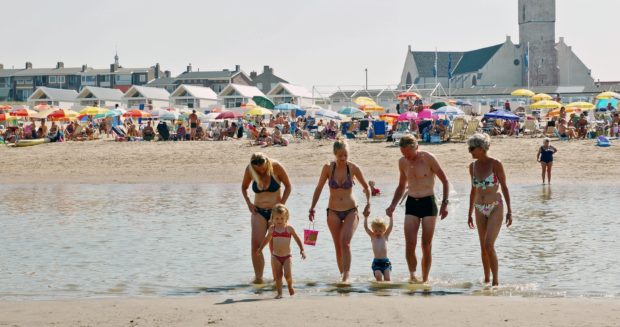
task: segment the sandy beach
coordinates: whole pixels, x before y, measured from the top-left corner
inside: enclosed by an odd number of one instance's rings
[[[186,326],[349,326],[353,325],[366,326],[388,325],[393,326],[534,326],[618,326],[620,322],[620,303],[614,299],[574,299],[448,296],[426,297],[421,296],[405,297],[355,296],[313,297],[303,297],[276,301],[263,297],[206,296],[186,298],[113,299],[25,302],[0,302],[0,326]]]
[[[97,141],[47,144],[24,148],[0,147],[0,164],[3,170],[0,179],[2,183],[229,183],[239,183],[250,156],[254,152],[261,151],[282,162],[287,169],[293,183],[314,183],[318,178],[322,164],[333,159],[331,141],[309,141],[294,143],[287,147],[273,147],[263,148],[249,145],[248,141],[198,142],[140,142],[122,143],[99,140]],[[612,163],[620,157],[620,147],[598,148],[591,139],[567,142],[552,141],[559,151],[554,162],[553,183],[572,183],[585,181],[589,183],[613,183],[620,175],[620,171],[612,168]],[[540,166],[535,160],[542,138],[493,138],[490,155],[504,161],[509,182],[523,184],[540,182]],[[401,155],[398,148],[387,142],[350,141],[350,159],[360,165],[368,178],[380,181],[395,181],[398,176],[397,161]],[[452,182],[465,182],[469,180],[467,165],[472,162],[465,143],[447,143],[440,145],[421,145],[421,149],[435,153]]]

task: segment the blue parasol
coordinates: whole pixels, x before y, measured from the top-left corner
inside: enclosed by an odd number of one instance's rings
[[[493,112],[488,113],[484,115],[484,118],[489,119],[493,119],[512,120],[516,120],[516,121],[520,120],[520,117],[512,112],[501,109]]]

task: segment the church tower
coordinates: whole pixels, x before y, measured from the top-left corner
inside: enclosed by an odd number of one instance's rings
[[[554,86],[559,85],[558,57],[556,47],[555,36],[556,4],[556,0],[518,0],[520,45],[524,60],[523,66],[523,85],[528,85],[528,67],[529,69],[529,86]]]

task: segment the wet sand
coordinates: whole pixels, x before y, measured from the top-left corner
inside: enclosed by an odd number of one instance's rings
[[[382,326],[536,326],[618,326],[620,322],[620,302],[616,299],[580,299],[452,296],[437,296],[433,297],[417,296],[382,297],[369,295],[365,296],[304,297],[275,300],[250,296],[246,297],[208,296],[200,297],[178,298],[114,299],[0,302],[0,326],[212,326]]]
[[[249,145],[249,141],[191,142],[152,142],[117,143],[112,141],[99,140],[95,141],[46,144],[23,148],[0,147],[0,182],[9,183],[239,183],[251,153],[261,151],[282,162],[288,171],[293,183],[314,183],[318,178],[322,164],[333,159],[331,141],[307,141],[294,143],[287,147],[273,147],[263,148]],[[553,141],[559,151],[555,157],[552,183],[612,183],[620,177],[620,170],[613,168],[620,157],[620,147],[616,145],[608,148],[597,148],[591,139],[567,142]],[[523,184],[540,183],[540,166],[536,161],[536,154],[543,139],[526,137],[521,139],[509,138],[493,138],[490,154],[504,162],[509,182]],[[398,177],[397,160],[401,156],[398,148],[386,142],[350,141],[350,159],[360,165],[368,179],[395,182]],[[440,145],[421,145],[421,150],[430,151],[436,155],[452,182],[465,182],[469,180],[467,166],[471,160],[465,143],[447,143]]]

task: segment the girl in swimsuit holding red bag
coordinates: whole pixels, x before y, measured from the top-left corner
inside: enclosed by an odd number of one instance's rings
[[[292,297],[295,293],[292,277],[291,248],[291,238],[293,238],[300,248],[300,254],[303,260],[306,258],[302,242],[292,226],[288,225],[289,215],[289,210],[284,204],[277,204],[272,210],[271,218],[272,224],[269,229],[266,237],[257,252],[257,255],[261,253],[263,248],[272,241],[272,249],[271,262],[277,294],[276,299],[282,298],[283,283],[281,278],[285,277],[289,292]]]

